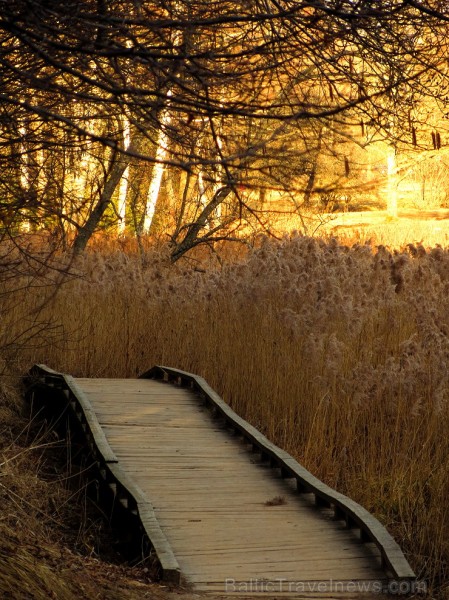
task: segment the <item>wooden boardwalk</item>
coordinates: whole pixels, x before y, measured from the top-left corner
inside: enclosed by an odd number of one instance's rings
[[[147,502],[163,547],[182,575],[182,581],[190,584],[197,590],[220,592],[245,592],[254,595],[278,592],[287,595],[350,592],[367,589],[379,592],[379,585],[392,577],[411,580],[414,576],[398,547],[376,520],[368,520],[367,531],[351,518],[364,514],[363,509],[335,492],[336,502],[321,501],[329,489],[311,476],[312,487],[308,488],[282,466],[294,468],[295,461],[267,441],[267,454],[252,440],[258,433],[236,416],[238,426],[230,430],[228,421],[200,399],[194,390],[151,379],[74,379],[66,377],[65,397],[78,397],[91,428],[98,430],[93,439],[112,469],[119,468],[130,480],[134,493]],[[323,489],[323,497],[313,489],[314,482]],[[241,435],[241,426],[248,428],[251,436]],[[281,464],[272,458],[278,454],[286,460]],[[343,511],[346,499],[350,507],[350,514]]]

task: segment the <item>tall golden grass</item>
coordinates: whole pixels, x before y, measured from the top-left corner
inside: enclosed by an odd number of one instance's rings
[[[445,596],[449,581],[449,402],[449,251],[411,246],[399,253],[363,245],[346,247],[333,240],[327,243],[296,235],[278,242],[264,240],[258,248],[221,266],[203,261],[200,269],[184,264],[171,265],[164,249],[149,249],[144,256],[121,251],[89,252],[70,267],[76,275],[55,291],[52,279],[24,280],[14,294],[2,296],[4,328],[1,341],[7,363],[22,372],[36,361],[77,376],[108,377],[132,377],[155,364],[165,364],[201,374],[242,415],[322,479],[363,504],[387,526],[404,549],[419,576],[427,579],[432,593]],[[21,332],[29,326],[29,344]]]

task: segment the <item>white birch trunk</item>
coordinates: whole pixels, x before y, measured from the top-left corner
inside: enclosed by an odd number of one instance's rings
[[[119,193],[117,209],[118,219],[118,235],[122,237],[125,233],[126,227],[126,202],[128,190],[129,176],[129,164],[125,170],[119,184]],[[129,148],[131,140],[130,137],[130,124],[128,119],[124,115],[123,124],[123,139],[125,148]]]
[[[206,190],[204,180],[203,172],[204,171],[200,170],[198,176],[198,185],[199,199],[201,204],[204,205],[208,202],[207,201],[202,199],[204,195]]]
[[[218,219],[221,219],[222,211],[222,205],[223,204],[219,203],[216,208],[212,216]],[[223,146],[223,142],[220,136],[221,135],[217,135],[216,141],[219,149],[220,153],[217,158],[221,161],[221,151]],[[221,186],[223,181],[219,180],[214,184],[212,191],[212,197],[214,197],[216,193]],[[219,167],[218,172],[219,176],[223,171],[223,167]],[[212,224],[209,224],[209,228],[210,226]]]
[[[28,191],[30,187],[30,171],[28,163],[28,158],[25,143],[20,143],[20,165],[21,163],[20,179],[21,189]],[[20,226],[20,230],[26,233],[31,231],[31,223],[27,220],[21,220]],[[22,138],[25,139],[27,132],[25,125],[21,125],[19,128],[19,132]]]
[[[24,190],[28,190],[30,183],[30,173],[27,154],[25,144],[21,142],[20,147],[21,161],[21,167],[20,180],[21,186]],[[27,133],[26,128],[23,124],[19,129],[19,132],[22,138],[25,139]]]
[[[45,161],[46,157],[43,149],[41,149],[36,153],[38,164],[38,171],[37,186],[39,193],[44,193],[46,189],[47,183],[47,178],[45,170]]]
[[[171,116],[168,107],[163,110],[161,118],[161,127],[158,135],[156,153],[147,196],[143,227],[143,232],[148,233],[152,224],[159,196],[162,179],[165,169],[164,161],[168,158],[168,150],[169,138],[166,132],[166,127],[171,123]],[[167,94],[168,99],[172,94],[170,89]]]
[[[168,143],[169,145],[169,137],[166,132],[167,128],[170,124],[171,120],[170,107],[170,98],[172,95],[172,90],[168,88],[166,104],[161,113],[160,129],[158,135],[155,159],[148,191],[142,229],[144,233],[148,233],[151,227],[156,209],[163,175],[165,171],[165,167],[164,162],[167,158],[169,154]],[[182,41],[183,35],[182,31],[175,31],[173,41],[175,47],[179,45]],[[182,12],[182,8],[179,4],[175,2],[175,8]]]

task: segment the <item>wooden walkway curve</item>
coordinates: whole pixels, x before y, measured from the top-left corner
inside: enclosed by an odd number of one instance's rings
[[[192,584],[195,590],[259,594],[279,592],[285,595],[353,594],[363,590],[377,592],[387,581],[414,582],[415,576],[399,547],[378,521],[357,504],[327,487],[233,412],[200,377],[172,369],[156,367],[138,379],[77,379],[57,373],[43,366],[35,366],[28,377],[30,401],[48,405],[54,413],[63,406],[68,408],[80,424],[98,466],[101,480],[113,502],[138,521],[140,534],[149,540],[157,555],[165,579]]]

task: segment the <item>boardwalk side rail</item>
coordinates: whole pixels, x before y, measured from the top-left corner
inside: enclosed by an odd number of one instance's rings
[[[141,539],[140,547],[153,548],[160,566],[163,580],[177,584],[181,583],[181,573],[179,565],[167,540],[158,523],[152,504],[144,493],[126,474],[122,469],[106,438],[88,398],[79,387],[71,376],[57,372],[44,365],[34,365],[26,378],[28,400],[32,403],[47,405],[45,396],[49,396],[48,392],[52,392],[52,403],[57,403],[54,407],[55,416],[62,414],[67,410],[76,421],[83,433],[83,437],[96,464],[100,479],[100,484],[106,489],[108,497],[112,497],[111,508],[116,511],[118,507],[127,514],[130,522],[137,526]]]
[[[374,543],[380,552],[383,567],[394,580],[412,582],[416,580],[416,576],[398,544],[379,521],[363,507],[346,496],[334,490],[314,476],[297,462],[293,457],[269,441],[265,436],[234,412],[207,383],[202,377],[180,370],[163,366],[156,366],[139,377],[159,380],[190,389],[196,393],[203,403],[211,409],[216,415],[224,420],[226,427],[238,433],[265,459],[270,461],[272,467],[279,468],[283,477],[295,479],[298,492],[314,494],[315,505],[332,509],[336,519],[344,520],[348,529],[359,529],[361,541]]]

